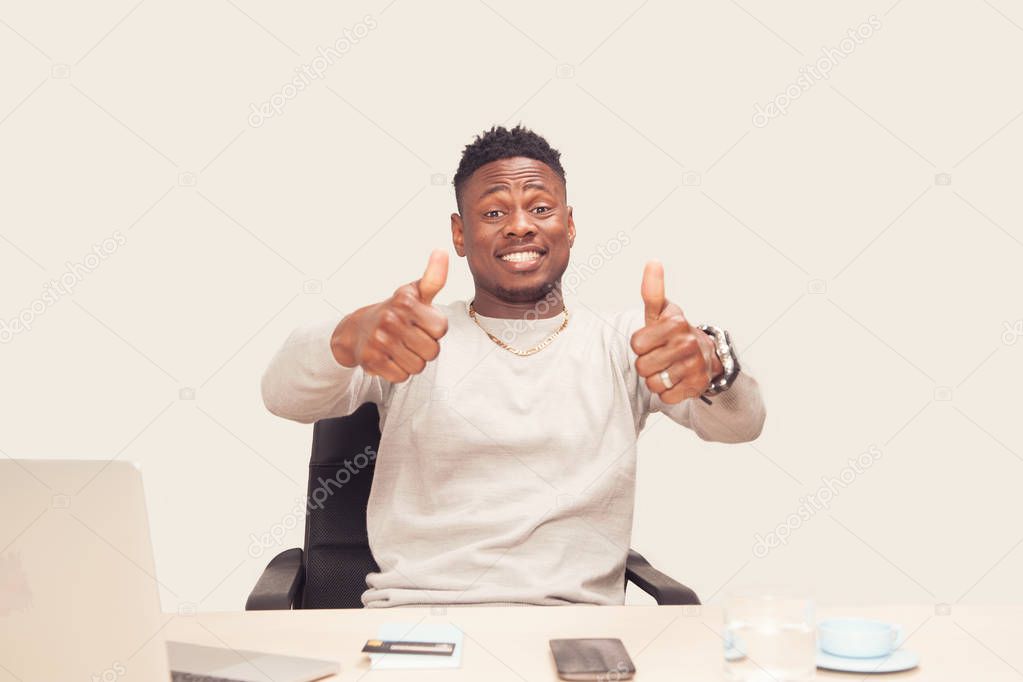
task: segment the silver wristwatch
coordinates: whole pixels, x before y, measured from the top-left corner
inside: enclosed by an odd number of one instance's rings
[[[741,368],[731,343],[730,337],[727,331],[712,325],[705,324],[699,325],[699,329],[710,336],[714,341],[716,353],[722,365],[723,370],[720,375],[712,379],[708,388],[705,392],[704,396],[719,394],[729,389],[740,372]]]

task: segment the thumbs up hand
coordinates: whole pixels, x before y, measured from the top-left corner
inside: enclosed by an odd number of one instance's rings
[[[631,336],[631,346],[638,356],[635,363],[638,374],[645,379],[648,389],[667,404],[673,404],[702,395],[710,384],[711,380],[723,371],[711,338],[701,330],[690,326],[679,306],[665,299],[663,266],[657,261],[650,261],[645,266],[641,288],[641,294],[644,304],[645,325]]]
[[[446,281],[449,256],[445,250],[433,250],[423,276],[418,280],[399,287],[392,296],[382,302],[359,309],[345,317],[335,329],[331,342],[332,353],[341,365],[349,367],[361,366],[371,375],[380,376],[393,383],[399,383],[424,370],[427,362],[437,357],[440,348],[438,341],[447,332],[448,322],[444,314],[431,303]]]

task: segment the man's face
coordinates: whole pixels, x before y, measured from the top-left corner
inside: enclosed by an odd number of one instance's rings
[[[567,267],[575,230],[571,207],[567,205],[565,182],[544,162],[524,157],[513,157],[485,164],[475,171],[462,186],[461,213],[451,215],[453,241],[457,255],[466,257],[477,288],[485,290],[499,299],[511,302],[530,302],[540,300],[557,285]]]

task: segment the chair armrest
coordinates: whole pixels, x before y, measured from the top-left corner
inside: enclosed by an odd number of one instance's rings
[[[697,605],[701,603],[693,590],[654,568],[644,557],[634,550],[629,550],[626,566],[626,580],[630,581],[655,599],[658,605]]]
[[[270,561],[247,599],[245,610],[285,610],[293,608],[297,597],[304,584],[303,549],[293,548],[280,553]]]

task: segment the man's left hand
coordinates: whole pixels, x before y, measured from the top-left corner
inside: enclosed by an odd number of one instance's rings
[[[635,363],[637,371],[644,378],[649,389],[665,404],[676,404],[686,399],[698,397],[706,391],[712,379],[723,371],[711,338],[698,328],[691,327],[679,306],[665,299],[663,266],[657,261],[650,261],[645,266],[641,288],[645,311],[645,326],[631,336],[631,346],[638,356]],[[670,387],[662,380],[661,374],[666,370]]]

